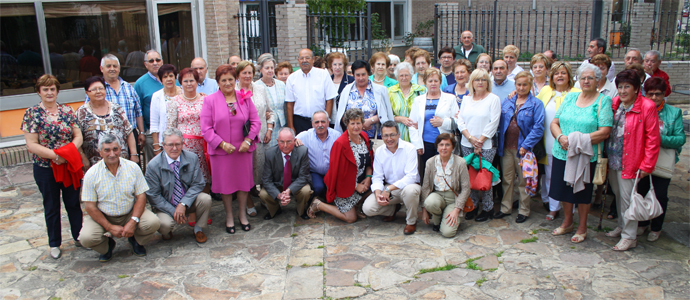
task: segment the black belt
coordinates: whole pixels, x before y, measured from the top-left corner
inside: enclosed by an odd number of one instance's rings
[[[294,117],[299,118],[310,121],[311,123],[311,118],[302,116],[300,115],[293,115]]]

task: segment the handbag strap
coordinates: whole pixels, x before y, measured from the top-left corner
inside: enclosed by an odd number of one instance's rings
[[[600,162],[600,160],[602,156],[602,149],[604,141],[603,141],[599,143],[597,149],[598,147],[597,154],[597,162]],[[599,98],[599,102],[598,107],[596,120],[598,124],[598,117],[602,106],[601,104],[603,96],[603,94],[600,94],[598,98]]]
[[[457,196],[458,198],[458,193],[456,192],[455,191],[452,187],[447,181],[445,177],[445,173],[443,176],[443,179],[444,181],[454,194],[456,198]]]

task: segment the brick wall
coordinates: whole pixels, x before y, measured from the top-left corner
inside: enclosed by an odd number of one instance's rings
[[[304,48],[308,48],[307,35],[307,27],[306,4],[285,4],[281,5],[276,5],[276,13],[277,41],[278,46],[275,59],[279,62],[288,61],[294,66],[298,66],[297,62],[297,58],[300,50]]]
[[[633,9],[631,27],[630,47],[638,48],[643,51],[647,51],[650,50],[650,41],[653,25],[654,7],[654,3],[635,3]]]
[[[215,69],[224,62],[228,55],[229,51],[228,18],[228,5],[225,1],[217,0],[206,0],[204,10],[206,23],[205,28],[206,32],[207,62],[209,70],[207,75],[211,78],[215,78]]]

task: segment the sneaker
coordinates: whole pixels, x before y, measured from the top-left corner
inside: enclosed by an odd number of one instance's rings
[[[102,262],[106,262],[112,259],[112,253],[116,245],[116,242],[111,238],[107,238],[109,239],[108,244],[109,245],[108,252],[99,256],[99,261]]]
[[[146,249],[138,243],[134,237],[129,237],[128,240],[131,245],[132,245],[132,249],[135,255],[140,256],[146,256]]]
[[[57,259],[61,257],[61,249],[58,247],[51,247],[50,250],[50,254],[53,259]]]

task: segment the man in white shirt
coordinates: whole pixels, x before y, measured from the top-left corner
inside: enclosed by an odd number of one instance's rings
[[[209,95],[215,93],[220,88],[215,80],[207,77],[208,68],[205,60],[201,57],[196,57],[198,58],[193,59],[191,63],[191,68],[198,71],[199,78],[197,92],[202,93]]]
[[[601,38],[595,38],[589,42],[587,49],[587,54],[589,58],[584,61],[583,60],[583,64],[589,64],[591,58],[598,54],[606,54],[606,49],[607,45],[605,40]],[[611,67],[609,68],[609,72],[606,76],[609,81],[613,82],[615,78],[616,74],[615,69],[615,65],[612,61]]]
[[[286,83],[286,95],[285,100],[287,109],[286,114],[288,126],[298,134],[311,128],[311,117],[313,113],[319,110],[324,110],[327,112],[332,112],[333,104],[333,100],[338,94],[337,90],[333,84],[330,75],[327,70],[317,68],[313,68],[314,60],[313,52],[309,49],[304,48],[299,52],[298,61],[300,65],[300,69],[289,76]]]
[[[384,215],[383,222],[390,222],[395,219],[395,215],[403,202],[407,209],[406,222],[404,234],[408,235],[413,234],[416,230],[417,214],[421,188],[419,181],[417,154],[415,147],[410,143],[400,139],[400,133],[396,123],[392,121],[387,121],[382,124],[381,134],[386,146],[378,148],[374,156],[372,184],[371,188],[373,192],[365,201],[362,208],[363,212],[368,216]]]

